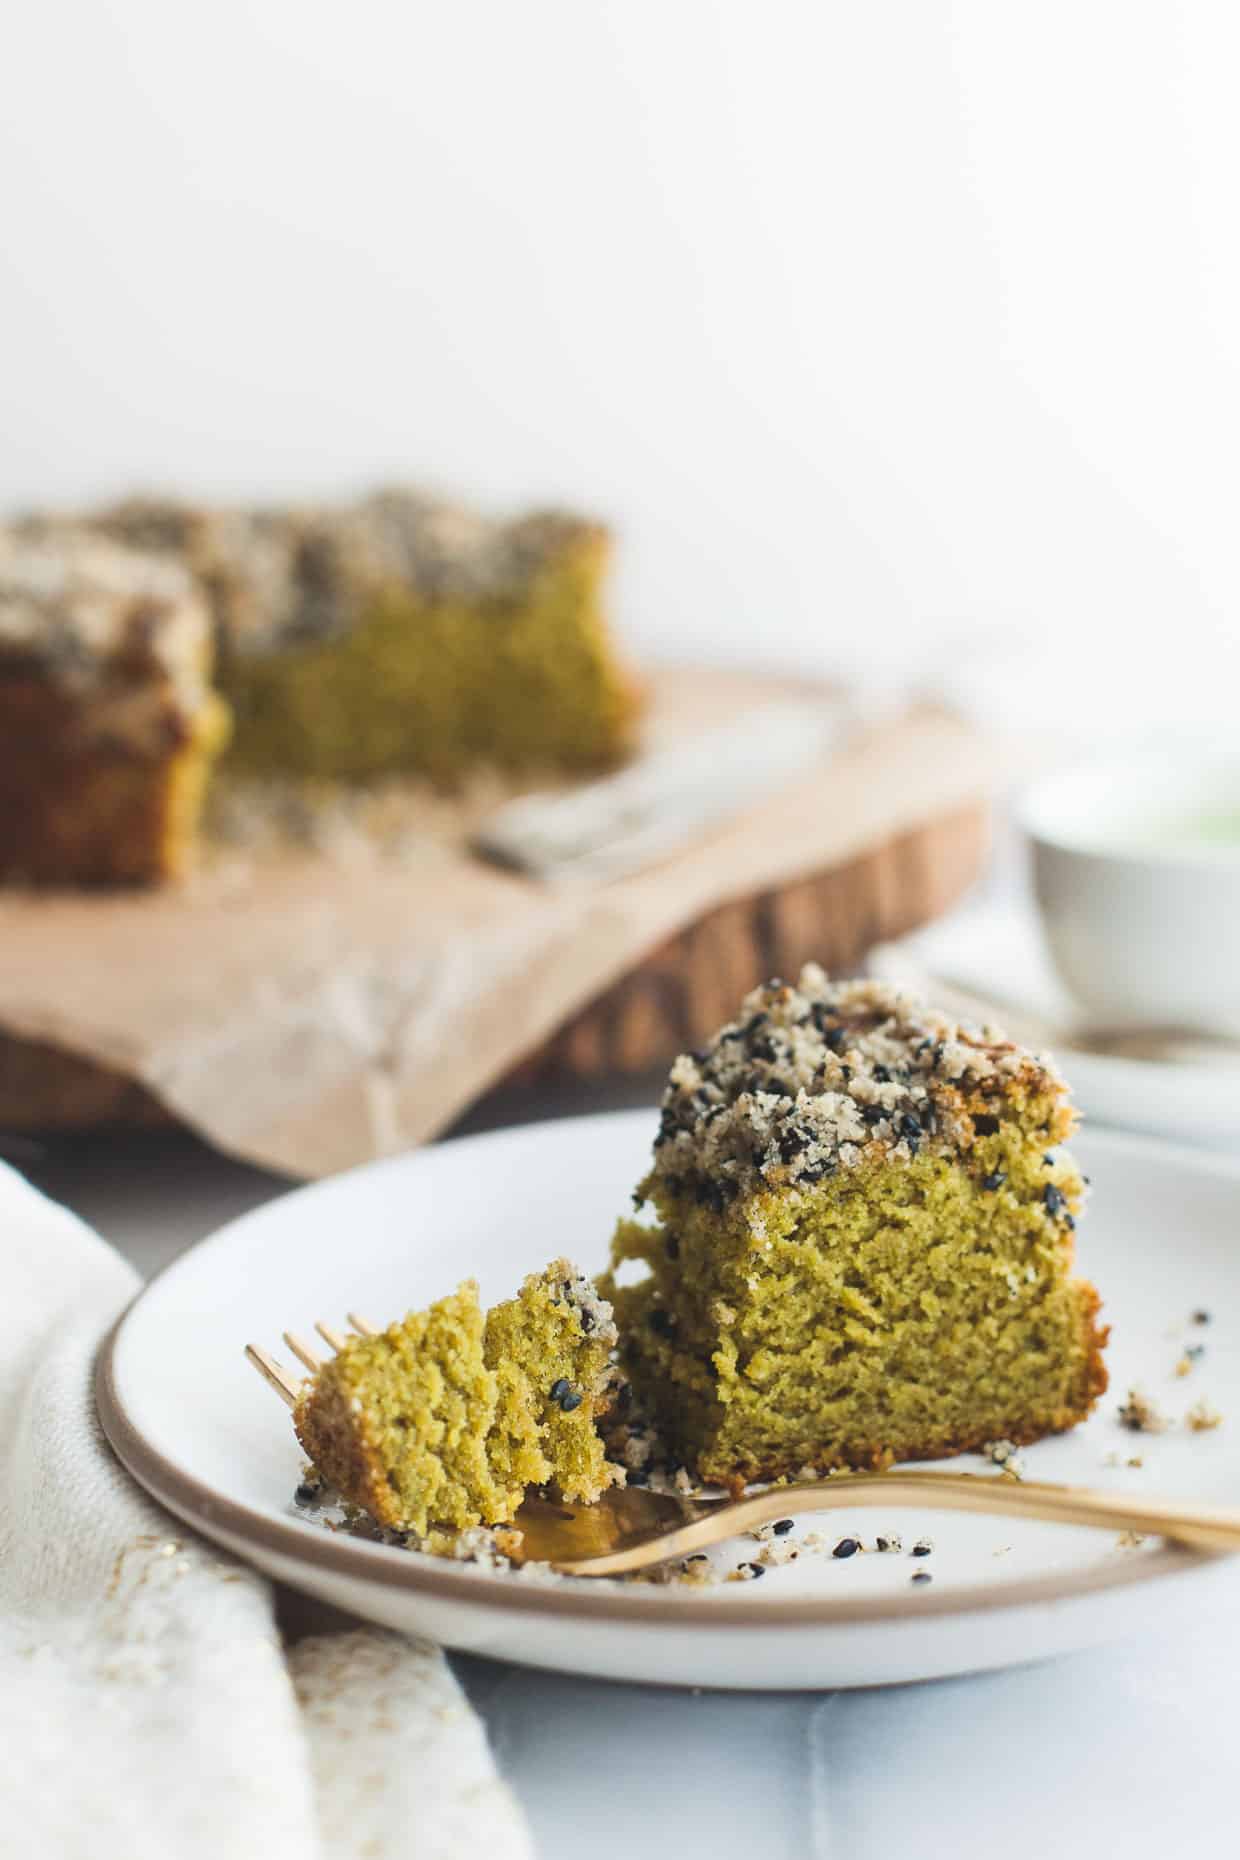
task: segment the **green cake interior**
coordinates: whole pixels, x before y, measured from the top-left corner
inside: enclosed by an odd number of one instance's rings
[[[318,641],[289,641],[271,649],[225,650],[220,677],[236,717],[231,762],[239,770],[361,780],[392,772],[417,771],[448,787],[479,762],[511,769],[552,768],[587,770],[614,762],[628,745],[634,693],[615,665],[597,599],[605,549],[601,540],[580,543],[546,565],[518,599],[424,598],[394,583],[365,602],[348,633]]]
[[[674,1454],[702,1478],[729,1483],[959,1452],[1000,1438],[1026,1442],[1081,1420],[1105,1385],[1094,1287],[1071,1276],[1075,1220],[1085,1185],[1070,1155],[1057,1149],[1074,1120],[1060,1080],[1030,1056],[921,1018],[868,983],[833,988],[813,970],[794,991],[779,985],[755,995],[715,1048],[682,1062],[668,1094],[655,1168],[639,1188],[658,1220],[621,1222],[614,1242],[613,1269],[636,1260],[648,1269],[640,1282],[602,1287],[614,1301],[633,1392]]]
[[[551,1484],[566,1496],[593,1500],[613,1478],[595,1425],[610,1396],[609,1356],[615,1335],[610,1309],[570,1263],[560,1260],[526,1281],[518,1295],[484,1315],[472,1280],[425,1311],[412,1313],[377,1335],[352,1339],[306,1386],[293,1417],[299,1440],[324,1479],[347,1501],[386,1526],[423,1537],[512,1520],[530,1485]]]
[[[611,1389],[610,1356],[616,1337],[611,1309],[569,1262],[562,1259],[526,1279],[518,1296],[491,1309],[485,1327],[485,1358],[501,1382],[500,1420],[511,1414],[510,1424],[496,1429],[487,1449],[495,1476],[510,1486],[523,1477],[525,1483],[552,1484],[564,1498],[590,1502],[614,1480],[614,1468],[608,1464],[596,1423],[608,1405]],[[523,1424],[516,1423],[525,1413],[534,1416],[541,1464],[529,1472]]]

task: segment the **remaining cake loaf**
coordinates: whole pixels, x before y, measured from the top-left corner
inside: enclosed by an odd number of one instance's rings
[[[137,499],[76,518],[32,514],[7,531],[0,625],[5,821],[0,824],[0,875],[100,883],[154,879],[179,870],[191,845],[208,763],[226,739],[227,702],[234,718],[228,762],[241,772],[357,781],[405,771],[451,789],[479,765],[521,772],[587,771],[617,762],[632,744],[639,706],[638,689],[613,652],[600,597],[611,544],[600,526],[554,511],[504,523],[408,491],[390,490],[352,504],[301,509],[229,510]],[[208,695],[213,631],[219,698]]]
[[[65,529],[43,543],[0,532],[0,876],[40,883],[114,884],[150,881],[181,871],[191,850],[209,765],[228,737],[228,709],[210,689],[211,627],[203,597],[183,567],[118,547],[97,536]]]
[[[610,1285],[633,1391],[674,1453],[701,1477],[737,1487],[755,1479],[948,1455],[1001,1439],[1024,1443],[1082,1420],[1107,1384],[1096,1290],[1070,1274],[1083,1180],[1070,1156],[1056,1150],[1076,1122],[1063,1082],[1050,1065],[993,1034],[962,1029],[891,987],[865,981],[832,984],[812,965],[793,988],[777,980],[754,992],[707,1049],[676,1060],[665,1096],[653,1167],[636,1194],[653,1205],[656,1222],[621,1221],[612,1262],[643,1261],[648,1276],[620,1290]]]
[[[619,1475],[605,1459],[596,1424],[611,1400],[610,1356],[617,1337],[610,1309],[576,1268],[562,1258],[526,1280],[518,1296],[482,1314],[475,1282],[374,1336],[353,1339],[307,1383],[293,1418],[298,1437],[321,1476],[347,1500],[386,1526],[429,1537],[512,1520],[529,1486],[552,1483],[564,1497],[592,1501]]]
[[[638,707],[636,687],[616,658],[603,614],[602,586],[611,548],[602,527],[565,513],[547,512],[507,522],[396,488],[342,506],[199,510],[173,503],[132,499],[89,518],[101,533],[136,547],[173,553],[192,567],[210,598],[220,636],[220,683],[236,714],[231,763],[242,770],[360,780],[389,772],[418,771],[449,787],[479,763],[513,769],[586,770],[614,763],[631,745]]]

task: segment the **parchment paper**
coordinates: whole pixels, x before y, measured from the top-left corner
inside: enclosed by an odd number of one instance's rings
[[[820,768],[661,866],[590,891],[558,891],[479,861],[464,848],[466,825],[494,795],[433,803],[392,841],[313,850],[283,845],[215,852],[194,880],[153,893],[100,895],[0,893],[0,1028],[17,1037],[51,1042],[141,1081],[180,1118],[225,1151],[300,1176],[325,1174],[426,1139],[668,936],[719,904],[816,873],[979,797],[993,783],[993,751],[969,724],[928,710],[874,727]],[[681,736],[791,688],[787,682],[695,670],[657,675],[650,728],[655,741]]]

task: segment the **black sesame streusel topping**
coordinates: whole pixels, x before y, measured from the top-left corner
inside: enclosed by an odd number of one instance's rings
[[[618,1336],[611,1304],[600,1296],[591,1279],[570,1262],[562,1259],[555,1262],[548,1270],[551,1280],[550,1289],[553,1302],[575,1309],[583,1335],[595,1336],[609,1347],[616,1343]]]
[[[720,1212],[737,1196],[763,1186],[809,1185],[857,1165],[867,1147],[876,1142],[902,1158],[912,1158],[926,1142],[953,1145],[967,1142],[977,1126],[946,1107],[945,1087],[1003,1082],[1031,1063],[1031,1056],[990,1029],[963,1028],[889,984],[865,979],[832,984],[817,965],[806,965],[795,987],[775,980],[747,996],[739,1018],[725,1026],[708,1048],[677,1058],[663,1099],[654,1168],[665,1184]]]

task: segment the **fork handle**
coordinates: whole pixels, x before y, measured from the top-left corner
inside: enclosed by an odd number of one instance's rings
[[[1202,1506],[1194,1503],[1161,1499],[1138,1499],[1122,1494],[1003,1477],[935,1471],[900,1471],[886,1473],[841,1475],[809,1484],[786,1487],[746,1497],[727,1507],[730,1528],[748,1529],[783,1516],[827,1508],[824,1503],[875,1508],[896,1502],[919,1501],[938,1509],[1017,1517],[1159,1535],[1195,1549],[1218,1552],[1240,1551],[1240,1508]]]

